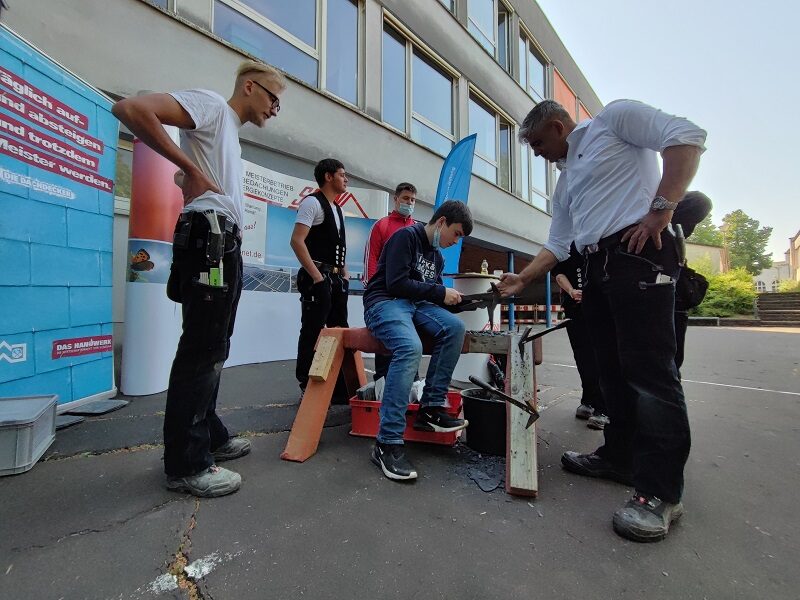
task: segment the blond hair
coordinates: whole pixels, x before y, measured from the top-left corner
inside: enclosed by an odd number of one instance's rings
[[[261,74],[277,86],[283,91],[286,87],[286,82],[282,73],[273,67],[264,63],[251,60],[249,60],[242,63],[238,68],[236,72],[236,87],[239,88],[242,83],[250,76],[256,74]]]

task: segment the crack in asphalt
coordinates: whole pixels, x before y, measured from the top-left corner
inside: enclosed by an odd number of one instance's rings
[[[66,539],[76,537],[97,533],[103,533],[128,523],[132,520],[151,513],[158,511],[171,504],[177,502],[181,502],[185,498],[173,498],[145,510],[140,511],[124,519],[111,522],[107,526],[100,528],[87,528],[68,533],[64,535],[60,536],[45,544],[36,544],[24,547],[17,547],[11,548],[11,552],[24,552],[32,550],[44,549],[57,544]]]

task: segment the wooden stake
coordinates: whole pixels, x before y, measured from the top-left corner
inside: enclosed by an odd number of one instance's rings
[[[528,429],[524,428],[530,415],[507,402],[506,491],[510,494],[535,497],[538,493],[538,468],[536,438],[536,423]],[[534,372],[534,348],[532,344],[525,344],[520,350],[518,342],[522,336],[516,334],[508,336],[509,346],[507,352],[506,393],[523,402],[530,401],[536,407]]]

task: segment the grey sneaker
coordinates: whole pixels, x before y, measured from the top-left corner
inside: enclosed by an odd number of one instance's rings
[[[584,404],[580,404],[576,411],[575,418],[586,420],[594,414],[594,409],[590,406]]]
[[[251,448],[251,444],[248,439],[239,437],[230,438],[224,445],[216,449],[212,453],[216,462],[221,462],[238,458],[250,453]]]
[[[623,508],[619,509],[613,516],[613,529],[620,536],[638,542],[653,542],[663,540],[669,531],[670,525],[681,517],[684,509],[682,503],[672,504],[663,501],[656,497],[636,492]]]
[[[603,414],[598,414],[590,417],[587,422],[587,427],[591,429],[598,430],[604,430],[605,426],[610,423],[610,418]]]
[[[215,497],[222,496],[236,492],[241,487],[241,477],[238,473],[213,465],[207,469],[195,475],[184,477],[168,477],[166,485],[167,489],[180,492],[186,492],[199,497]]]

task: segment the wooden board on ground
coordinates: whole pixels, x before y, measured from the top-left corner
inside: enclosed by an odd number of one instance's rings
[[[330,359],[329,371],[331,375],[323,381],[319,380],[309,379],[285,448],[280,457],[285,460],[303,462],[312,456],[316,452],[339,373],[343,363],[345,351],[342,341],[343,329],[324,329],[318,340],[318,349],[325,339],[333,338],[336,343],[333,344],[334,350]]]
[[[538,492],[538,468],[536,438],[536,423],[526,430],[529,415],[515,406],[507,403],[506,490],[509,494],[535,497]],[[509,346],[507,352],[506,393],[522,402],[530,401],[535,407],[534,363],[533,359],[534,349],[532,343],[525,344],[520,350],[519,343],[520,335],[516,334],[508,337]]]

